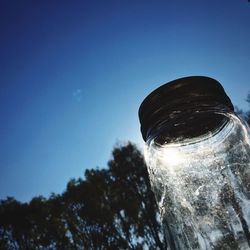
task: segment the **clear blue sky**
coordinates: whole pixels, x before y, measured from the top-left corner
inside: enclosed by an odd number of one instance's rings
[[[31,1],[0,0],[0,199],[13,196],[22,201],[27,201],[37,195],[48,196],[51,192],[60,193],[64,190],[69,179],[82,177],[86,168],[104,167],[111,156],[112,149],[117,142],[133,141],[142,147],[143,143],[141,138],[137,113],[139,105],[146,95],[161,84],[179,77],[191,75],[204,75],[213,77],[220,81],[235,105],[248,109],[244,100],[250,88],[250,3],[246,0],[153,1],[107,1],[89,1],[35,0]]]

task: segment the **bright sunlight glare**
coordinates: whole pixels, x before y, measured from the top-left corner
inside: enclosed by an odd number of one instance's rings
[[[165,164],[173,166],[178,166],[179,164],[183,162],[183,156],[180,151],[176,148],[171,148],[165,147],[161,149],[161,155],[160,153],[162,163],[165,165]]]

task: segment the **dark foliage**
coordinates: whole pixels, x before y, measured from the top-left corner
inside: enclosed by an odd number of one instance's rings
[[[241,117],[248,123],[249,126],[250,124],[250,91],[247,96],[246,101],[248,103],[249,107],[248,111],[245,112],[241,109],[236,106],[235,108],[235,112]]]
[[[250,125],[250,92],[249,92],[247,96],[246,101],[249,105],[249,111],[247,112],[246,113],[246,119],[249,125]]]
[[[21,203],[12,198],[8,198],[0,202],[0,249],[120,249],[165,249],[163,238],[160,226],[158,213],[153,193],[151,191],[146,167],[141,154],[134,145],[130,144],[119,148],[115,148],[113,152],[113,158],[108,164],[108,169],[96,170],[87,170],[85,174],[85,180],[78,179],[69,181],[66,191],[61,195],[53,195],[48,199],[41,197],[34,198],[28,203]]]

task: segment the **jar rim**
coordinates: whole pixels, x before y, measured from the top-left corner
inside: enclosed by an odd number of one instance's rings
[[[204,106],[210,107],[223,106],[229,110],[233,111],[234,109],[233,105],[230,99],[225,92],[221,84],[216,80],[212,78],[204,76],[191,76],[177,79],[169,82],[161,86],[152,92],[145,98],[140,106],[139,111],[139,118],[141,126],[141,131],[144,141],[146,141],[150,131],[161,119],[165,118],[170,117],[172,113],[177,111],[181,109],[188,111],[188,109],[196,107],[197,108]]]

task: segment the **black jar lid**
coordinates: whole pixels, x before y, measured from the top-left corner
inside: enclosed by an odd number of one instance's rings
[[[167,83],[161,86],[149,94],[142,103],[139,109],[139,118],[141,125],[141,131],[144,141],[146,141],[151,130],[164,119],[170,120],[176,115],[174,114],[182,113],[182,119],[190,119],[190,110],[201,110],[206,107],[208,108],[222,106],[230,110],[234,110],[233,104],[218,81],[209,77],[201,76],[191,76],[189,77],[180,78]],[[194,133],[203,134],[205,129],[208,130],[215,126],[219,123],[218,118],[211,120],[211,117],[204,118],[199,128],[193,128]],[[174,136],[178,128],[175,128],[175,133],[173,130],[169,132],[169,136]],[[199,124],[199,121],[196,117],[192,120]],[[205,124],[209,124],[204,128],[203,128]],[[192,137],[192,133],[188,135]],[[187,124],[185,125],[190,126],[191,124]],[[184,131],[178,131],[181,133]],[[194,125],[193,121],[192,127]]]

